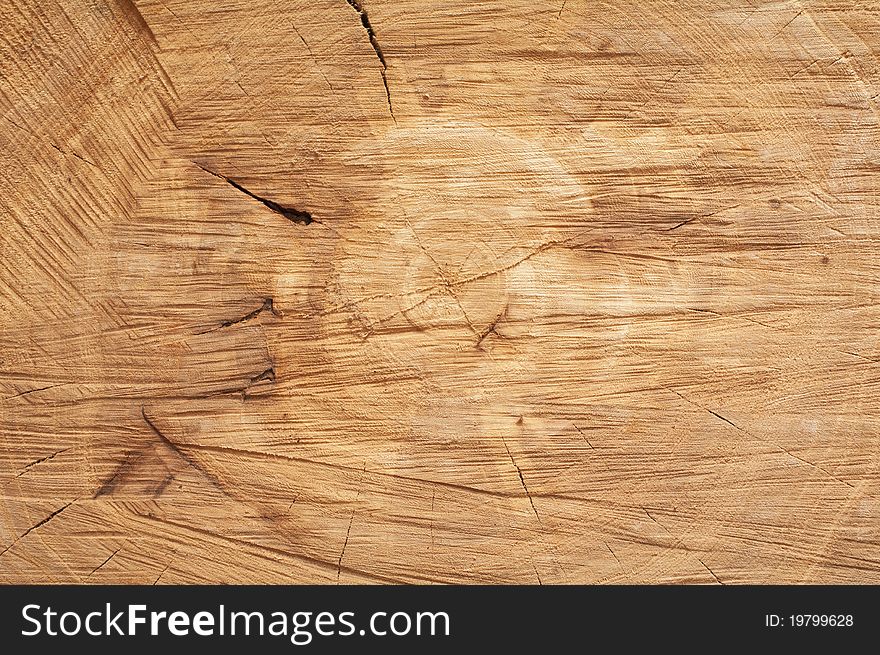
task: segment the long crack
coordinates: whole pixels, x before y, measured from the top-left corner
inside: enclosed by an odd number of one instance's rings
[[[367,33],[369,41],[381,65],[381,75],[386,94],[387,101],[390,114],[395,123],[397,122],[394,114],[389,84],[387,78],[387,72],[388,66],[381,47],[379,43],[366,11],[359,0],[346,0],[349,5],[358,13],[362,24]]]

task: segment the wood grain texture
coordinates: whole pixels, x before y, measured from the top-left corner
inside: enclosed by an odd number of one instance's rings
[[[880,582],[880,342],[878,147],[880,4],[834,1],[400,1],[0,0],[0,485],[0,582],[237,583],[287,582],[644,583]]]

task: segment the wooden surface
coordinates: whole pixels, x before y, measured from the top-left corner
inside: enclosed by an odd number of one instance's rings
[[[880,582],[880,342],[878,147],[880,5],[871,2],[523,1],[409,1],[0,0],[0,485],[0,582],[365,582],[610,583]]]

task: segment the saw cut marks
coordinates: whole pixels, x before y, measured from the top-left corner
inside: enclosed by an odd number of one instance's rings
[[[0,8],[0,464],[0,583],[880,583],[880,344],[878,340],[880,15],[868,6],[835,2],[505,2],[346,0],[227,3],[176,0],[6,1]]]

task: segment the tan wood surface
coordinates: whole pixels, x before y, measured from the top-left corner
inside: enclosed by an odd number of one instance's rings
[[[880,4],[842,1],[407,1],[0,0],[0,582],[364,582],[613,583],[880,582],[880,341],[878,147]]]

